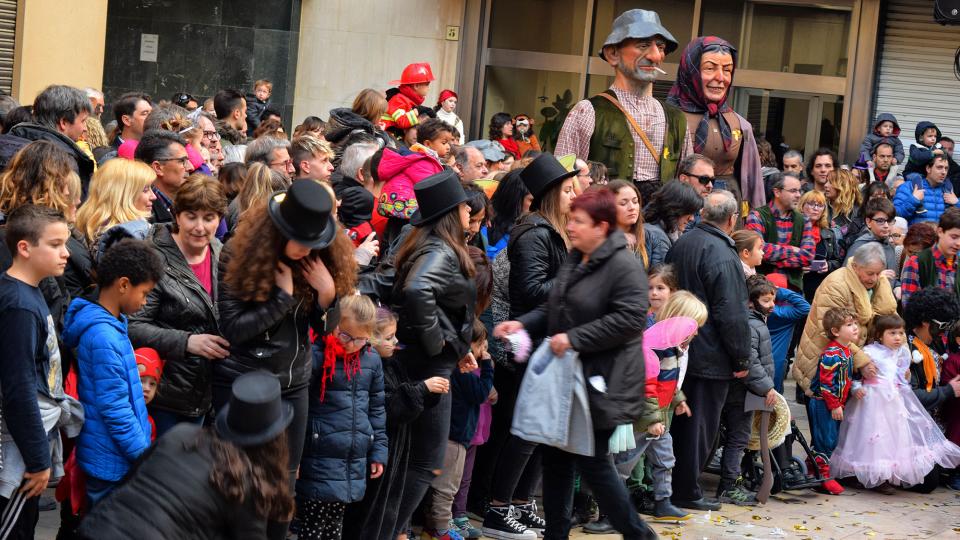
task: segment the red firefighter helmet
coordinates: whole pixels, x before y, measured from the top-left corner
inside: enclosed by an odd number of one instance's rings
[[[405,67],[401,75],[401,79],[389,82],[392,85],[407,85],[412,84],[427,83],[435,80],[428,62],[410,64]]]

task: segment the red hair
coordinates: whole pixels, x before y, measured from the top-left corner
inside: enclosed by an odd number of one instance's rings
[[[589,190],[578,196],[574,200],[571,205],[571,212],[578,210],[582,210],[593,220],[594,224],[601,222],[605,222],[609,225],[607,233],[608,237],[617,227],[617,222],[616,197],[611,191],[603,189]]]

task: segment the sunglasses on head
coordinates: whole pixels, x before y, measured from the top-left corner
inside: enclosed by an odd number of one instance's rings
[[[953,321],[945,322],[939,321],[935,319],[931,319],[930,322],[935,326],[937,330],[941,332],[946,330],[953,325]]]
[[[194,97],[187,93],[179,93],[174,96],[174,103],[181,107],[185,107],[189,102],[194,101],[198,101]]]

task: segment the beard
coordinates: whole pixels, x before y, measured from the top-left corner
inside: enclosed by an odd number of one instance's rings
[[[640,68],[645,67],[652,67],[656,65],[645,59],[638,59],[633,67],[626,65],[622,58],[621,58],[617,65],[617,70],[623,73],[633,80],[644,83],[652,83],[656,81],[658,74],[656,71],[647,71]]]

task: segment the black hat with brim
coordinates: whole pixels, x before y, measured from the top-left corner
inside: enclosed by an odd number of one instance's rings
[[[533,197],[530,209],[534,211],[539,209],[542,199],[553,186],[577,174],[577,170],[569,171],[550,153],[542,153],[520,172],[521,179]]]
[[[333,240],[337,231],[334,201],[328,190],[313,180],[302,179],[294,181],[287,191],[275,193],[268,202],[268,214],[276,226],[287,239],[292,240],[310,249],[322,249],[328,246]]]
[[[415,184],[414,189],[418,207],[411,218],[410,223],[417,227],[424,225],[442,217],[462,203],[466,202],[468,198],[461,185],[459,176],[453,170],[445,170],[427,177]]]
[[[214,425],[216,432],[220,438],[242,447],[261,445],[271,441],[281,434],[291,423],[294,413],[292,404],[282,400],[279,379],[274,375],[263,370],[259,370],[239,376],[233,383],[230,401],[218,412]]]

